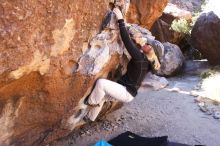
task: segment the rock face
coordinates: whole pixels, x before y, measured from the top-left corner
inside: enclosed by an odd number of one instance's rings
[[[118,30],[113,28],[100,31],[102,21],[109,7],[110,0],[93,0],[83,0],[73,1],[67,0],[62,2],[55,0],[51,1],[47,0],[33,1],[34,0],[24,1],[15,0],[13,1],[6,0],[0,4],[0,103],[0,146],[15,145],[33,145],[46,144],[69,133],[75,128],[77,119],[73,119],[80,108],[82,108],[82,101],[89,93],[97,78],[112,78],[120,63],[123,62],[124,54],[124,50],[123,45],[119,37]],[[147,0],[147,7],[151,10],[150,14],[154,13],[152,10],[157,6],[155,15],[149,19],[144,20],[145,16],[140,18],[144,24],[152,24],[159,16],[166,1],[159,3],[159,1],[154,2]],[[141,4],[136,1],[137,6]],[[127,4],[122,1],[123,5]]]
[[[180,72],[178,71],[181,71],[184,61],[184,57],[180,49],[177,45],[173,44],[166,42],[168,43],[163,43],[165,51],[164,54],[165,55],[160,58],[161,66],[160,70],[156,73],[159,75],[164,76],[171,76],[176,74]]]
[[[108,73],[118,63],[116,58],[107,66],[102,68],[97,76],[91,75],[85,75],[79,72],[74,72],[80,65],[78,61],[83,53],[89,48],[88,43],[91,38],[97,34],[104,16],[108,7],[108,1],[87,1],[66,1],[61,3],[57,1],[4,1],[1,5],[1,26],[1,41],[0,46],[1,50],[0,71],[0,124],[5,126],[0,126],[0,145],[7,145],[11,144],[18,145],[24,145],[39,144],[44,139],[49,141],[49,137],[56,138],[63,135],[66,131],[55,130],[55,126],[59,130],[65,123],[61,124],[63,119],[67,119],[69,115],[75,113],[78,104],[80,100],[86,93],[98,77],[105,77],[104,73]],[[96,7],[96,11],[92,10]]]
[[[162,13],[168,2],[168,0],[156,0],[152,1],[148,0],[131,0],[131,3],[128,10],[127,15],[126,13],[127,22],[131,23],[135,23],[140,25],[148,29],[150,29],[155,21]]]
[[[187,0],[189,1],[183,0],[169,0],[169,2],[176,5],[180,8],[191,12],[195,11],[199,11],[201,10],[201,6],[203,2],[204,1],[198,0]]]
[[[154,24],[151,29],[152,34],[156,37],[156,39],[162,42],[168,42],[176,44],[179,44],[182,39],[183,39],[185,35],[184,33],[175,31],[171,29],[171,25],[172,23],[175,19],[178,20],[183,18],[184,19],[188,22],[190,23],[192,18],[192,16],[190,12],[188,11],[179,9],[177,6],[170,3],[168,3],[168,4],[164,10],[163,14]]]
[[[220,64],[220,40],[219,36],[220,32],[220,21],[219,16],[218,16],[213,12],[209,12],[207,13],[203,13],[197,20],[193,28],[192,33],[192,45],[202,53],[202,55],[208,59],[209,63],[215,65]]]

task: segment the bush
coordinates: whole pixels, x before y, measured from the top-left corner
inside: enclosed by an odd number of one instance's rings
[[[171,29],[178,32],[183,33],[189,36],[191,36],[191,32],[194,25],[197,19],[201,13],[204,9],[205,7],[208,2],[208,0],[201,0],[201,8],[197,10],[194,11],[192,15],[193,15],[192,20],[191,22],[187,22],[187,20],[183,18],[179,19],[175,19],[172,23],[171,26],[170,30]]]
[[[183,33],[186,35],[191,36],[191,32],[194,25],[199,15],[199,13],[195,14],[194,15],[192,18],[192,20],[193,21],[189,22],[184,18],[179,19],[175,19],[172,23],[171,26],[170,30],[171,29],[178,32]]]

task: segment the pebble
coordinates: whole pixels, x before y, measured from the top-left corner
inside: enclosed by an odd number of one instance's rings
[[[207,112],[209,110],[205,107],[200,107],[200,110],[203,112]]]
[[[202,98],[201,96],[197,96],[199,97],[195,98],[195,102],[201,102]]]
[[[121,118],[119,117],[115,120],[117,121],[121,121]]]
[[[194,90],[200,90],[201,87],[197,85],[194,87]]]
[[[201,111],[203,112],[207,112],[208,110],[204,102],[201,102],[197,105],[199,106]]]
[[[176,87],[175,87],[171,89],[171,92],[180,92],[180,89]]]
[[[90,134],[90,131],[86,131],[86,134]]]
[[[214,112],[213,117],[216,119],[220,119],[220,112],[218,111],[216,112]]]
[[[208,115],[212,115],[213,113],[213,112],[209,110],[205,113]]]
[[[133,120],[136,119],[132,116],[128,117]]]
[[[125,119],[125,118],[122,114],[121,119],[121,120]]]
[[[80,136],[84,137],[86,134],[84,133],[80,135]]]
[[[192,91],[191,90],[190,95],[193,96],[197,97],[198,96],[198,92],[196,91]]]
[[[205,103],[203,102],[201,102],[197,105],[201,106],[205,106]]]
[[[116,121],[116,123],[120,125],[122,122],[120,121]]]

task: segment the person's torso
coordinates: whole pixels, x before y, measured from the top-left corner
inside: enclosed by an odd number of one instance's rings
[[[144,54],[143,53],[143,58],[139,60],[137,60],[131,59],[128,64],[127,69],[127,70],[126,74],[121,77],[118,82],[119,83],[125,86],[126,86],[127,90],[134,96],[136,96],[138,88],[140,87],[141,83],[143,80],[146,74],[149,70],[149,62]]]

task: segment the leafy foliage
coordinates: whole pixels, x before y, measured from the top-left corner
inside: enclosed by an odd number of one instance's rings
[[[186,19],[182,18],[178,20],[175,19],[172,23],[171,25],[171,29],[178,32],[182,32],[182,33],[190,35],[191,33],[191,28],[189,24]]]

